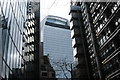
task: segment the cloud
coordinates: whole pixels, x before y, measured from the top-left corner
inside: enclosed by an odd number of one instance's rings
[[[41,0],[41,21],[45,16],[49,15],[53,15],[58,16],[69,19],[69,14],[68,16],[70,9],[70,0]]]

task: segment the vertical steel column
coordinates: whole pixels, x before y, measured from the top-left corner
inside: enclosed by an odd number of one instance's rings
[[[95,55],[95,59],[97,64],[97,68],[100,80],[103,80],[102,72],[101,71],[101,67],[100,60],[98,54],[98,48],[96,44],[97,42],[96,41],[95,32],[92,22],[90,14],[88,14],[90,10],[88,9],[88,5],[85,3],[87,13],[87,17],[89,24],[91,35],[92,40],[93,44],[93,50]]]

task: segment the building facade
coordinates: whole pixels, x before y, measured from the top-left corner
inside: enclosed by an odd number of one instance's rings
[[[74,60],[75,68],[73,70],[73,78],[84,79],[90,80],[88,79],[92,80],[90,78],[90,74],[89,74],[90,72],[88,68],[89,67],[87,63],[88,63],[87,58],[89,56],[85,55],[89,53],[86,52],[88,52],[86,46],[85,39],[84,35],[85,37],[84,30],[84,26],[82,16],[82,14],[80,10],[80,6],[76,5],[75,6],[71,6],[71,10],[70,13],[72,16],[70,21],[71,21],[70,27],[71,31],[72,44],[73,50]]]
[[[27,17],[24,28],[24,35],[23,40],[24,44],[23,42],[23,49],[24,47],[23,52],[25,54],[24,57],[26,65],[25,66],[25,70],[24,75],[25,73],[25,78],[28,80],[32,80],[34,79],[39,80],[40,76],[40,72],[39,63],[40,65],[39,61],[40,49],[40,34],[39,36],[40,31],[40,27],[39,23],[40,19],[39,21],[40,15],[40,4],[39,2],[35,2],[31,1],[27,3]]]
[[[0,50],[0,78],[7,80],[10,79],[8,80],[13,80],[18,78],[23,79],[23,77],[21,77],[24,71],[24,66],[22,66],[22,65],[24,61],[22,50],[22,46],[23,34],[24,24],[26,20],[27,4],[27,0],[23,0],[22,3],[20,0],[16,0],[12,1],[14,0],[9,1],[5,0],[0,0],[0,47],[1,45]]]
[[[68,20],[65,19],[60,17],[50,15],[48,16],[43,20],[41,24],[42,24],[42,28],[43,32],[40,34],[43,34],[42,38],[41,38],[43,42],[43,51],[45,55],[49,55],[49,58],[52,65],[56,73],[56,78],[65,78],[63,72],[61,71],[56,70],[59,68],[56,67],[57,65],[53,63],[57,62],[67,59],[68,64],[69,63],[73,61],[73,57],[71,44],[72,42],[71,43],[70,33]],[[66,72],[68,77],[70,78],[70,74],[68,71],[68,73]]]
[[[71,12],[73,25],[74,26],[71,26],[72,31],[76,27],[74,23],[78,20],[77,24],[83,24],[82,34],[81,35],[85,37],[81,39],[79,39],[74,43],[77,43],[77,41],[81,41],[84,40],[84,43],[85,47],[82,47],[84,51],[84,48],[87,52],[83,55],[89,56],[87,57],[86,58],[86,67],[88,66],[90,67],[86,68],[90,74],[92,74],[90,78],[100,80],[119,80],[120,78],[120,49],[119,51],[120,45],[120,29],[119,25],[120,21],[120,17],[119,13],[120,11],[120,7],[119,2],[76,2],[71,5],[71,11]],[[73,9],[72,7],[81,7],[78,9]],[[76,32],[75,31],[73,35],[75,35],[78,33]],[[77,20],[75,17],[75,16],[78,18]],[[80,25],[77,27],[81,27],[81,25]],[[77,62],[79,62],[82,60],[79,58],[81,60]],[[82,67],[78,67],[79,69]],[[79,31],[77,32],[80,32],[80,28]],[[79,51],[81,49],[80,47]],[[80,52],[78,51],[77,51],[78,53]],[[79,56],[81,56],[80,54]]]
[[[49,56],[43,56],[41,62],[41,68],[40,79],[44,79],[47,80],[45,79],[49,80],[47,79],[54,80],[56,79],[55,74],[55,72],[53,68],[50,63],[50,61],[48,57]]]
[[[40,46],[39,48],[40,42],[40,21],[40,2],[35,2],[27,0],[13,0],[9,1],[5,0],[1,0],[0,3],[0,80],[2,79],[5,80],[31,80],[36,79],[34,80],[39,80],[40,76],[39,77],[40,71],[39,64]],[[34,10],[33,8],[34,6]]]

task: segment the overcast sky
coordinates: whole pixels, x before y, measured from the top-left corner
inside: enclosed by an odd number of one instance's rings
[[[68,15],[70,10],[70,0],[40,0],[40,9],[41,7],[40,11],[41,9],[40,15],[41,13],[41,20],[43,20],[45,16],[49,15],[53,15],[61,17],[68,19],[70,19],[70,15]]]

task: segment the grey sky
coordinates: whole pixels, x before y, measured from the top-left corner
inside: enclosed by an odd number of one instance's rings
[[[59,16],[65,18],[70,19],[70,15],[68,15],[70,10],[70,0],[41,0],[40,4],[41,2],[40,6],[41,10],[40,14],[41,12],[41,19],[42,21],[44,17],[48,15],[52,15]]]

